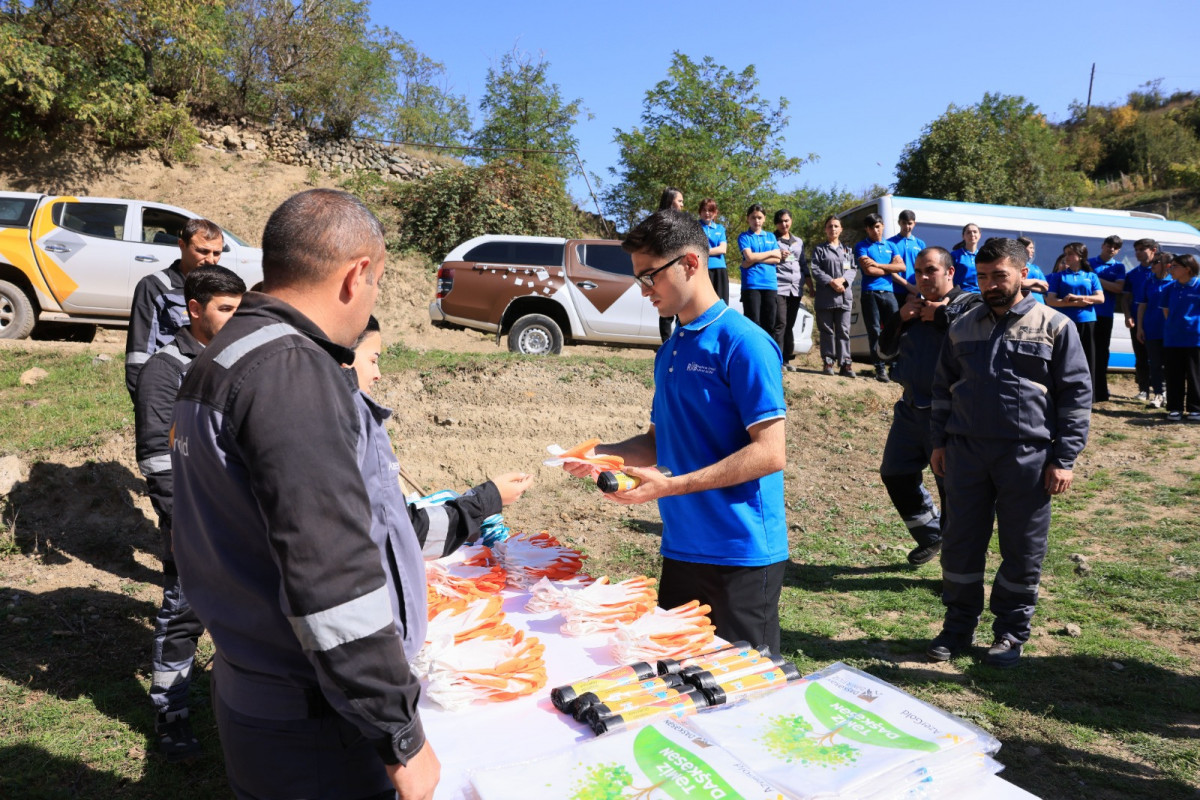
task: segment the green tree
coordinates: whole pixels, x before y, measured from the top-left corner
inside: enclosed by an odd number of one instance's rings
[[[1086,178],[1075,167],[1075,160],[1060,130],[1048,124],[1035,105],[1021,97],[988,94],[976,105],[963,109],[951,104],[946,113],[926,126],[920,138],[905,147],[896,169],[896,192],[904,195],[970,202],[1056,207],[1071,204],[1087,193]]]
[[[446,73],[444,65],[431,59],[406,40],[398,37],[394,49],[398,84],[397,99],[390,113],[389,134],[403,141],[442,145],[463,144],[472,126],[465,96],[451,93],[445,82]]]
[[[578,171],[577,160],[571,155],[579,145],[571,130],[580,116],[587,113],[580,98],[565,102],[558,84],[550,82],[548,77],[549,63],[540,57],[536,61],[527,53],[513,51],[502,56],[499,66],[488,68],[485,92],[479,106],[484,119],[473,137],[474,144],[482,149],[483,161],[510,160],[522,163],[540,163],[565,174]],[[558,152],[507,152],[511,150]]]
[[[615,139],[619,147],[619,167],[609,169],[616,180],[603,195],[608,211],[627,227],[655,209],[663,188],[669,185],[682,190],[689,205],[706,196],[713,197],[728,220],[739,220],[745,206],[772,191],[774,180],[796,173],[808,159],[789,156],[784,149],[783,131],[788,122],[786,98],[771,101],[758,95],[758,81],[753,64],[737,74],[708,57],[698,62],[679,52],[675,52],[666,78],[645,93],[640,126],[624,131],[617,129]]]

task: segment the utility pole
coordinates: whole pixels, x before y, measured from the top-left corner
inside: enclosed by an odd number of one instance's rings
[[[1090,108],[1092,97],[1092,93],[1094,81],[1095,69],[1096,65],[1094,61],[1091,68],[1085,113],[1085,122],[1090,112]]]

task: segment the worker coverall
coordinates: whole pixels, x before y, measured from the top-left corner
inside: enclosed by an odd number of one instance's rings
[[[140,371],[154,353],[172,341],[180,329],[188,325],[189,321],[183,287],[185,278],[181,268],[181,263],[178,259],[165,269],[145,276],[140,279],[134,290],[127,333],[125,367],[127,389],[132,399],[135,395]]]
[[[945,448],[946,519],[941,554],[945,632],[967,638],[973,633],[983,609],[985,559],[995,520],[1001,556],[990,598],[995,638],[1022,644],[1029,639],[1050,523],[1050,497],[1045,490],[1044,473],[1049,465],[1071,470],[1087,439],[1092,395],[1090,373],[1075,327],[1067,317],[1027,296],[997,320],[985,304],[965,313],[948,331],[934,378],[931,427],[934,448]]]
[[[404,605],[417,587],[424,592],[423,566],[405,538],[404,521],[420,534],[393,492],[376,506],[371,496],[399,473],[393,455],[383,454],[383,429],[368,430],[354,374],[339,365],[353,362],[353,351],[327,340],[314,323],[283,301],[253,292],[245,295],[238,311],[190,368],[176,402],[171,456],[175,475],[175,549],[181,577],[197,617],[208,627],[217,649],[213,661],[214,708],[231,786],[239,798],[358,798],[394,796],[383,763],[407,763],[426,742],[417,709],[419,683],[410,671],[406,650],[414,646],[423,614]],[[464,496],[479,506],[471,514],[453,510],[424,527],[427,542],[440,552],[478,532],[478,521],[500,510],[499,493],[491,483]]]
[[[939,506],[944,510],[946,503],[942,478],[935,476],[940,502],[937,506],[923,484],[922,473],[929,464],[933,448],[930,431],[930,414],[934,375],[946,331],[955,319],[982,301],[979,295],[954,288],[946,295],[946,304],[938,308],[934,320],[924,321],[918,317],[904,322],[898,313],[885,324],[876,348],[876,359],[891,365],[891,378],[903,387],[902,395],[893,408],[893,418],[882,457],[880,475],[894,506],[919,547],[928,547],[940,541],[942,521]]]
[[[182,379],[193,360],[205,348],[192,335],[188,326],[179,330],[173,341],[150,357],[140,370],[135,396],[135,429],[137,466],[147,482],[151,503],[158,515],[162,543],[163,601],[155,620],[150,695],[153,706],[159,714],[176,714],[186,710],[196,645],[205,630],[190,608],[181,587],[172,545],[173,486],[169,440],[172,410]]]

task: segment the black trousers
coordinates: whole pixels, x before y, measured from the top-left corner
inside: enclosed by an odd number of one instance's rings
[[[1149,392],[1150,381],[1149,376],[1149,358],[1146,345],[1138,339],[1139,328],[1136,324],[1130,329],[1131,343],[1135,358],[1135,378],[1137,386],[1139,392]]]
[[[787,560],[760,567],[743,567],[687,562],[664,557],[659,590],[659,605],[667,610],[695,600],[712,607],[709,616],[716,629],[716,635],[730,641],[747,640],[753,645],[765,644],[777,655],[780,648],[779,602]]]
[[[862,291],[860,299],[861,309],[868,339],[868,345],[871,352],[871,358],[877,369],[883,368],[883,364],[876,355],[876,345],[883,327],[893,314],[897,313],[899,307],[894,293],[890,289],[879,291]]]
[[[1094,402],[1102,402],[1110,399],[1107,380],[1107,374],[1114,317],[1108,317],[1098,316],[1095,324],[1094,337],[1094,359],[1092,363],[1093,397]]]
[[[776,298],[777,292],[773,290],[759,290],[742,288],[741,295],[744,315],[774,338],[774,334],[776,310]]]
[[[727,268],[714,268],[708,270],[709,277],[713,287],[720,298],[728,305],[729,300],[729,287],[728,272]]]
[[[1095,321],[1090,322],[1075,322],[1081,345],[1084,351],[1086,361],[1089,367],[1089,371],[1094,383],[1096,357],[1095,346]],[[1095,401],[1095,395],[1093,395],[1093,401]]]
[[[776,308],[776,319],[774,331],[774,336],[781,349],[784,361],[789,362],[794,358],[794,335],[793,330],[801,303],[801,296],[791,296],[777,295]]]
[[[1163,347],[1163,359],[1165,371],[1166,395],[1166,407],[1168,411],[1200,413],[1200,347]]]

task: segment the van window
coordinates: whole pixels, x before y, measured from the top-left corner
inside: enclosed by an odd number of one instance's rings
[[[127,205],[122,204],[85,202],[69,202],[61,201],[54,204],[52,218],[59,227],[93,237],[118,240],[123,239]]]
[[[183,227],[187,221],[187,217],[167,210],[152,208],[144,208],[142,216],[142,231],[141,242],[146,243],[175,246],[178,242]]]
[[[480,263],[540,266],[559,266],[563,265],[564,245],[556,243],[499,241],[493,241],[481,244],[473,248],[464,256],[463,261]]]
[[[29,225],[36,202],[36,198],[0,198],[0,226],[11,227],[25,227]]]
[[[633,268],[631,255],[623,250],[619,244],[608,245],[598,244],[587,245],[579,244],[577,248],[577,257],[580,262],[590,268],[618,275],[633,277]]]

